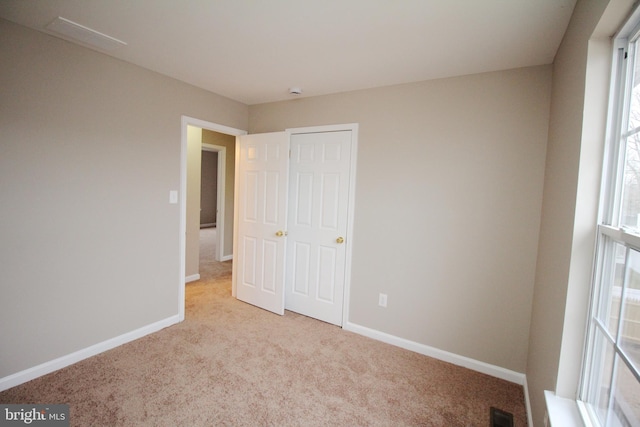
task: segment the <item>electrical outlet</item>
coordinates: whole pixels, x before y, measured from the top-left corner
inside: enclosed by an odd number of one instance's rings
[[[379,296],[379,306],[387,308],[387,295],[382,293],[380,293]]]

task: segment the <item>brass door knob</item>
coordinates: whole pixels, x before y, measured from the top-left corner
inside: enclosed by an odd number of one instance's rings
[[[284,236],[284,232],[280,230],[281,231],[278,231],[274,234],[278,237],[280,237]]]
[[[338,237],[336,240],[337,243],[340,244],[344,243],[344,238],[342,237]]]

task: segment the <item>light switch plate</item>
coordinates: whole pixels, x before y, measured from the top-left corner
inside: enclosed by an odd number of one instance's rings
[[[174,190],[171,190],[169,193],[169,203],[172,204],[177,204],[178,202],[178,191]]]
[[[379,296],[379,306],[383,307],[387,307],[387,295],[385,294],[380,293]]]

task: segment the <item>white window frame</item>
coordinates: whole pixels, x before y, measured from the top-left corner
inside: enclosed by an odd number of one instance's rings
[[[578,399],[578,405],[586,425],[601,426],[596,410],[587,400],[593,384],[599,385],[603,372],[591,370],[602,361],[604,346],[611,345],[613,350],[612,372],[609,381],[608,409],[614,408],[613,390],[617,367],[621,363],[625,364],[640,384],[640,371],[636,368],[620,345],[622,316],[624,301],[621,297],[615,337],[609,332],[609,328],[599,317],[599,312],[601,292],[607,290],[605,280],[610,284],[614,274],[610,269],[615,263],[615,253],[611,252],[618,244],[625,248],[624,264],[625,272],[630,250],[640,251],[640,230],[623,227],[620,220],[623,193],[622,189],[625,166],[627,127],[630,102],[630,86],[634,76],[629,71],[635,64],[634,54],[640,55],[640,10],[636,9],[617,34],[614,40],[614,54],[612,62],[611,89],[607,134],[604,157],[602,193],[598,225],[598,238],[590,306],[587,338]],[[605,425],[617,426],[612,417],[613,411],[609,410]],[[597,346],[596,333],[606,341],[605,345]],[[626,275],[623,280],[623,293],[627,282]],[[635,79],[640,79],[640,71],[636,71]],[[629,48],[636,45],[636,50]]]

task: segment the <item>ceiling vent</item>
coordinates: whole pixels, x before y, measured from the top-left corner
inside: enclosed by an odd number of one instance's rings
[[[86,45],[106,51],[112,51],[119,47],[126,46],[127,43],[76,23],[62,17],[58,17],[45,28],[53,33],[64,36],[72,41],[76,41]]]

